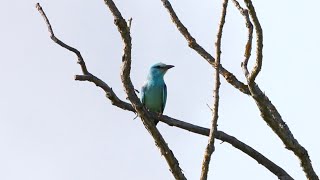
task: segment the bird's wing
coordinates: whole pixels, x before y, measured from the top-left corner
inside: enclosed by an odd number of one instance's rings
[[[144,106],[145,104],[145,93],[147,86],[147,84],[144,84],[141,89],[141,101]]]
[[[166,103],[167,97],[167,88],[165,83],[163,87],[162,100],[161,109],[161,113],[163,113]]]

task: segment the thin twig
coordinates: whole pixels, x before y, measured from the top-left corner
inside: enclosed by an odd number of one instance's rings
[[[247,145],[234,137],[229,135],[222,131],[216,131],[215,137],[223,142],[226,142],[230,144],[234,147],[246,154],[257,161],[258,163],[262,165],[275,175],[280,179],[280,177],[288,177],[292,179],[282,168],[278,166],[260,153],[248,145]],[[94,83],[94,84],[104,90],[106,97],[110,100],[111,104],[120,108],[124,110],[135,112],[135,110],[132,105],[126,102],[121,100],[105,82],[90,73],[87,75],[76,75],[74,80],[82,81],[86,81]],[[163,122],[170,126],[176,127],[185,130],[198,134],[206,136],[209,136],[209,129],[191,124],[183,121],[179,120],[163,115],[159,117],[157,113],[151,113],[152,118]],[[60,41],[55,41],[56,37],[54,35],[52,30],[51,25],[44,12],[38,3],[36,6],[39,12],[44,18],[49,30],[50,36],[53,36],[55,38],[51,38],[54,42],[69,50],[75,53],[79,51],[74,48],[67,48],[69,45],[63,46],[57,42],[64,44],[66,44]],[[84,62],[82,66],[80,63],[81,68],[87,69]],[[71,49],[75,49],[75,51],[70,50]]]
[[[200,175],[200,180],[207,180],[207,179],[211,157],[215,149],[214,145],[215,139],[215,133],[217,130],[218,113],[219,105],[219,98],[220,80],[219,69],[220,65],[221,53],[221,42],[223,29],[225,22],[226,13],[227,13],[228,0],[224,0],[222,4],[222,12],[218,29],[217,38],[215,45],[216,45],[216,49],[215,74],[215,84],[213,93],[214,97],[213,109],[212,116],[212,122],[210,130],[209,138],[208,143],[205,150],[202,166],[201,177]]]
[[[241,6],[237,0],[233,0],[234,5],[238,8],[239,12],[244,16],[246,22],[246,26],[248,30],[248,35],[247,44],[246,42],[244,57],[245,57],[241,65],[242,68],[246,78],[249,79],[249,75],[250,75],[248,70],[247,65],[251,55],[252,48],[253,30],[253,26],[250,20],[249,13],[248,15],[248,10],[241,7]]]
[[[41,15],[44,19],[47,25],[50,36],[52,40],[64,48],[68,49],[70,51],[74,52],[77,56],[78,60],[78,64],[80,64],[83,74],[87,75],[90,74],[87,69],[80,52],[76,49],[66,44],[57,38],[54,34],[53,30],[49,21],[45,13],[42,9],[42,8],[38,2],[36,5],[36,7]]]
[[[249,11],[249,13],[253,21],[255,27],[256,37],[256,41],[257,45],[256,50],[256,62],[254,67],[250,75],[248,83],[252,85],[255,81],[255,79],[261,70],[262,65],[263,53],[263,32],[259,21],[257,16],[253,5],[251,1],[252,0],[244,0]]]
[[[129,32],[131,30],[132,20],[133,20],[132,17],[128,20],[128,24]]]
[[[120,108],[124,110],[135,112],[134,108],[128,103],[119,99],[119,98],[114,92],[111,87],[110,87],[103,81],[97,77],[91,74],[92,75],[75,75],[75,80],[80,81],[86,81],[94,83],[97,86],[101,88],[105,91],[106,95],[106,97],[110,100],[111,104]]]
[[[135,92],[133,85],[130,78],[131,62],[131,38],[129,28],[126,22],[123,18],[120,12],[112,0],[104,0],[105,4],[108,6],[114,17],[114,22],[117,27],[119,32],[121,35],[124,45],[124,51],[122,59],[122,63],[121,80],[128,98],[141,119],[145,127],[153,138],[161,153],[165,158],[175,179],[182,180],[186,179],[181,169],[177,160],[160,133],[155,126],[155,125],[151,116],[141,103]]]
[[[208,108],[209,108],[212,113],[213,111],[213,109],[208,105],[210,104],[206,104]]]
[[[215,65],[215,58],[210,54],[196,42],[196,39],[189,33],[187,29],[182,23],[173,9],[169,1],[170,0],[161,0],[163,4],[163,5],[167,10],[168,11],[172,21],[183,36],[184,36],[188,43],[189,47],[193,49],[207,61],[210,65],[214,67]],[[250,95],[250,93],[247,86],[236,78],[232,73],[227,70],[221,65],[219,67],[219,71],[220,73],[227,81],[229,83],[236,88],[242,92],[248,95]]]

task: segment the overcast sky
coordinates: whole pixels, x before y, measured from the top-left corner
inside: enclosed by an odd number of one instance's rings
[[[74,55],[50,40],[44,21],[35,8],[36,0],[2,0],[0,8],[0,50],[0,75],[1,79],[0,98],[0,180],[102,180],[109,179],[124,180],[128,179],[159,180],[173,179],[167,164],[139,119],[133,120],[135,114],[112,106],[101,89],[90,83],[73,81],[74,75],[82,73]],[[308,150],[314,169],[320,176],[319,109],[319,66],[320,16],[318,0],[295,1],[284,0],[280,1],[253,1],[264,32],[264,58],[262,70],[257,79],[257,83],[275,105],[297,140]],[[168,99],[164,114],[188,122],[206,127],[210,126],[211,112],[206,104],[212,105],[213,70],[204,59],[188,47],[185,40],[175,27],[160,0],[147,1],[114,0],[125,18],[133,18],[131,31],[133,47],[132,52],[132,70],[131,77],[136,89],[140,89],[152,64],[159,62],[176,65],[166,75],[165,79],[168,89]],[[57,37],[81,51],[90,72],[94,74],[109,84],[120,98],[126,99],[120,79],[121,58],[123,45],[111,14],[102,0],[81,1],[73,0],[41,0],[41,4],[50,19]],[[237,91],[222,78],[220,96],[219,129],[224,131],[253,147],[285,170],[295,179],[306,179],[297,159],[292,152],[285,149],[283,144],[263,120],[252,98]],[[170,0],[181,21],[188,27],[190,32],[205,49],[214,54],[215,50],[214,44],[221,7],[221,1],[184,1]],[[254,179],[265,180],[278,178],[245,154],[226,143],[217,142],[209,173],[209,179]],[[199,178],[204,151],[208,138],[159,123],[158,128],[176,156],[187,178],[191,180]],[[244,76],[240,68],[247,32],[243,18],[230,1],[222,42],[222,65],[244,82]]]

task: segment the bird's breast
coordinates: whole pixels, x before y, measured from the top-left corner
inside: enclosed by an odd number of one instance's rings
[[[149,84],[145,92],[145,106],[150,110],[154,112],[161,112],[163,101],[163,85]]]

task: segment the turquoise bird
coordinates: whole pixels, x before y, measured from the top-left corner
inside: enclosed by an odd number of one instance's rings
[[[151,66],[151,67],[146,81],[141,90],[141,100],[143,105],[150,111],[158,113],[159,115],[163,113],[166,104],[167,96],[167,89],[166,85],[164,81],[164,75],[166,74],[167,70],[175,66],[171,65],[167,65],[163,63],[158,63]],[[154,121],[155,125],[157,125],[158,121]]]

